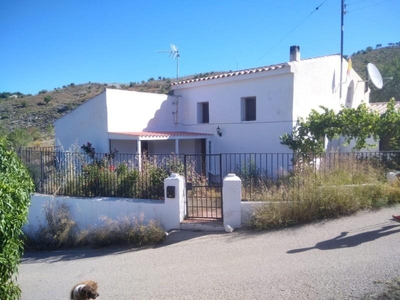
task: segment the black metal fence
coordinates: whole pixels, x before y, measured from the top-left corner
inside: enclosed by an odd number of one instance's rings
[[[312,172],[318,176],[336,169],[349,174],[354,173],[361,167],[374,166],[381,169],[382,178],[388,169],[400,170],[400,152],[367,152],[329,153],[321,155],[310,154],[297,156],[292,153],[241,153],[221,154],[218,164],[214,162],[212,156],[206,157],[199,162],[187,158],[191,156],[179,155],[141,155],[116,153],[111,155],[98,153],[91,157],[83,153],[52,150],[20,149],[17,153],[32,175],[38,193],[72,196],[91,197],[97,196],[154,199],[164,199],[164,179],[172,172],[184,175],[186,164],[186,170],[190,169],[193,177],[193,172],[207,185],[220,184],[223,177],[230,173],[236,174],[242,181],[242,199],[250,201],[263,199],[266,190],[278,187],[284,184],[296,182],[302,188],[299,180],[294,181],[293,178],[305,177],[306,172]],[[351,178],[350,181],[357,181],[357,178]]]
[[[92,157],[80,152],[48,151],[44,150],[20,149],[17,153],[30,172],[34,181],[37,193],[83,197],[117,197],[151,199],[164,199],[164,179],[168,177],[171,172],[176,172],[183,174],[184,167],[182,162],[183,158],[178,155],[153,155],[115,154],[97,153]]]

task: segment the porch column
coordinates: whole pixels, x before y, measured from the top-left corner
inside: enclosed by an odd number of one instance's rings
[[[179,139],[175,139],[175,154],[179,154]]]
[[[141,144],[141,140],[137,140],[137,149],[138,157],[139,171],[141,171],[142,167],[142,155]]]

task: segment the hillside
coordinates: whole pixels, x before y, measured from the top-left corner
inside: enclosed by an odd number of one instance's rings
[[[18,93],[2,93],[0,100],[0,133],[3,132],[8,135],[13,134],[11,140],[21,146],[50,146],[54,144],[53,122],[62,116],[66,114],[86,101],[103,92],[105,88],[117,88],[144,92],[161,93],[167,93],[169,89],[170,81],[166,79],[157,81],[151,78],[148,82],[138,83],[131,83],[130,85],[89,83],[77,85],[73,84],[68,85],[61,88],[57,88],[53,91],[48,91],[42,90],[36,95],[25,95]],[[20,139],[27,140],[26,144]]]
[[[0,93],[0,133],[6,133],[16,146],[50,146],[54,144],[53,122],[91,98],[99,94],[106,88],[116,88],[143,92],[162,93],[168,93],[171,81],[168,79],[159,77],[157,81],[153,78],[140,82],[133,82],[129,84],[111,84],[89,83],[76,85],[72,83],[66,86],[49,91],[43,90],[35,95],[25,95],[18,93],[4,92]],[[378,44],[375,49],[369,47],[351,55],[354,70],[365,79],[367,63],[374,63],[379,69],[383,78],[393,77],[392,81],[385,80],[386,84],[382,90],[378,90],[372,87],[370,102],[385,102],[394,97],[400,101],[400,43],[382,47]],[[201,77],[222,72],[212,72],[207,74],[199,74],[187,77]]]
[[[370,85],[371,91],[370,102],[388,102],[393,96],[398,102],[400,99],[400,43],[395,44],[391,43],[388,47],[381,47],[377,44],[377,48],[368,47],[364,50],[361,50],[351,55],[353,67],[358,74],[365,80],[366,78],[366,66],[368,63],[372,63],[376,65],[380,71],[381,74],[384,79],[383,82],[386,83],[383,88],[379,90]],[[387,79],[392,76],[392,80]]]

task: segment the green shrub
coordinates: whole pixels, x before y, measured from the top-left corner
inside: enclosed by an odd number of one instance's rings
[[[117,189],[117,196],[121,197],[130,198],[137,198],[138,193],[138,187],[139,177],[140,179],[139,171],[135,170],[129,172],[127,171],[123,173],[119,173],[120,177],[119,182]],[[117,173],[118,175],[118,170],[122,171],[121,170],[117,168]]]
[[[110,169],[105,167],[99,166],[96,164],[90,164],[92,165],[85,166],[83,171],[83,175],[81,179],[85,184],[84,187],[85,192],[84,193],[86,196],[93,197],[97,196],[112,197],[116,196],[117,182],[117,173]]]
[[[168,173],[165,169],[158,167],[155,166],[150,168],[149,173],[149,188],[147,191],[147,196],[152,198],[153,199],[162,198],[160,199],[164,198],[164,180],[168,177]]]
[[[46,105],[52,100],[52,97],[50,95],[46,95],[43,99]]]
[[[30,196],[34,190],[34,186],[28,172],[19,159],[17,155],[11,148],[10,144],[5,139],[0,137],[0,299],[7,300],[16,299],[20,298],[21,292],[15,281],[19,263],[23,248],[23,242],[21,238],[23,225],[27,222],[27,218],[30,201]]]

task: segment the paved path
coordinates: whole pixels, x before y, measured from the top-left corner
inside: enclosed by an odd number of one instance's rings
[[[400,214],[400,206],[372,212],[363,212],[353,216],[294,228],[258,233],[239,231],[230,233],[174,232],[160,245],[154,248],[138,250],[123,249],[89,250],[76,250],[38,253],[34,252],[26,253],[20,268],[19,282],[22,289],[22,300],[31,300],[68,299],[69,289],[76,283],[84,279],[92,279],[99,282],[100,299],[126,300],[133,299],[355,299],[366,293],[382,291],[383,285],[373,282],[389,280],[400,276],[400,224],[391,220],[391,214]]]

